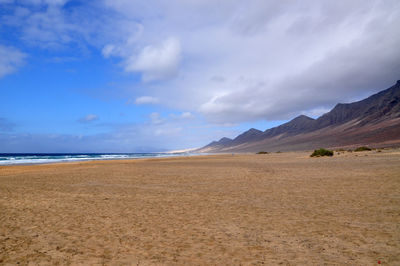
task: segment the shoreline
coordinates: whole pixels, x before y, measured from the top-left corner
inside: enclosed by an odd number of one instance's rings
[[[77,163],[88,162],[111,161],[137,160],[150,159],[165,159],[172,158],[193,157],[197,156],[228,155],[257,155],[257,153],[249,152],[222,152],[220,153],[192,153],[194,154],[187,153],[183,154],[175,153],[177,154],[169,153],[165,153],[165,156],[155,156],[153,157],[149,156],[125,158],[94,158],[66,160],[62,161],[62,159],[59,160],[61,161],[47,162],[20,163],[0,164],[0,167],[19,166],[44,165]],[[313,150],[295,150],[293,151],[267,152],[269,153],[265,154],[270,156],[274,154],[300,154],[309,153],[311,154]],[[373,148],[372,151],[379,150],[388,152],[389,151],[400,151],[400,147],[394,147]],[[329,148],[336,153],[350,153],[354,151],[343,150],[344,148]],[[100,155],[102,153],[97,153]],[[359,147],[355,146],[353,147]],[[79,155],[79,153],[76,154]]]
[[[10,167],[27,166],[68,165],[76,165],[90,163],[104,163],[121,162],[126,163],[139,161],[154,160],[164,160],[178,158],[204,157],[221,156],[253,156],[251,155],[260,156],[276,156],[288,154],[300,154],[304,155],[313,153],[311,149],[306,151],[292,151],[276,152],[272,152],[265,154],[260,154],[247,152],[229,153],[215,153],[193,154],[177,155],[153,157],[129,158],[109,158],[89,159],[65,161],[34,163],[7,164],[0,165],[0,169]],[[400,151],[400,148],[394,147],[389,148],[382,148],[386,152],[393,152]],[[338,151],[343,155],[349,155],[353,152],[345,151]],[[355,154],[356,157],[362,153],[357,151]],[[335,152],[336,159],[338,157],[337,150]],[[377,152],[373,150],[369,152],[375,153]],[[317,159],[318,157],[313,158]]]
[[[168,154],[164,156],[152,156],[154,157],[148,156],[149,157],[144,156],[140,157],[120,158],[97,158],[77,159],[73,159],[69,160],[65,159],[60,159],[56,161],[52,162],[51,161],[43,162],[22,163],[18,163],[0,164],[0,168],[4,166],[4,167],[13,166],[18,166],[39,165],[45,165],[58,164],[71,163],[86,162],[107,161],[111,161],[132,160],[153,159],[173,158],[178,157],[184,157],[201,156],[208,155],[205,153],[203,154],[172,154]]]

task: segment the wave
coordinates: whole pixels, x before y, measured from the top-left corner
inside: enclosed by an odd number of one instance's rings
[[[98,160],[115,160],[128,159],[151,158],[167,157],[182,156],[187,156],[195,154],[183,153],[173,153],[175,154],[167,153],[138,153],[116,154],[62,154],[58,153],[56,154],[0,154],[0,165],[32,164],[41,164],[63,162],[79,161]]]

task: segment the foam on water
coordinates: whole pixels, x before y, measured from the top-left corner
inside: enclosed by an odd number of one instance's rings
[[[97,160],[133,159],[144,158],[169,157],[174,156],[184,156],[193,155],[195,154],[183,153],[137,153],[115,154],[109,153],[111,154],[6,154],[2,153],[4,154],[0,154],[0,165],[30,164],[40,164],[62,162],[80,161]]]

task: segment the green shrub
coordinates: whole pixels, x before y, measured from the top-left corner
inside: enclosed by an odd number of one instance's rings
[[[371,151],[371,148],[364,146],[360,146],[362,147],[359,147],[354,150],[355,152],[364,151]]]
[[[267,153],[269,152],[261,151],[256,154],[269,154]]]
[[[324,149],[322,148],[321,148],[317,150],[313,150],[315,151],[309,156],[313,157],[328,156],[333,156],[333,151]]]

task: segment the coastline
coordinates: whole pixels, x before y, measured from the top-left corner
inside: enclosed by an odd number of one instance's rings
[[[342,153],[331,158],[310,158],[308,152],[277,153],[264,155],[246,154],[223,154],[180,157],[93,161],[0,167],[0,222],[0,264],[111,264],[156,265],[218,264],[222,265],[243,264],[344,264],[371,265],[380,260],[384,264],[400,263],[400,233],[397,229],[400,222],[400,181],[398,176],[400,155],[398,149],[379,152]]]
[[[112,154],[98,154],[98,156],[104,156],[106,157],[78,158],[80,157],[73,158],[51,159],[43,159],[38,156],[38,158],[26,160],[22,158],[21,161],[30,161],[28,162],[18,162],[18,160],[2,161],[1,160],[0,167],[5,166],[28,165],[40,165],[44,164],[65,163],[83,162],[104,161],[108,161],[117,160],[115,161],[124,160],[135,160],[139,159],[160,158],[185,157],[195,156],[202,155],[206,155],[206,153],[175,153],[169,152],[171,153],[165,152],[167,153],[145,153],[145,156],[139,156],[139,154],[129,154],[129,156],[121,157],[115,157],[118,155]],[[14,156],[12,153],[8,156]],[[53,156],[53,154],[49,154],[49,156]],[[76,154],[77,156],[82,155],[80,154]]]

